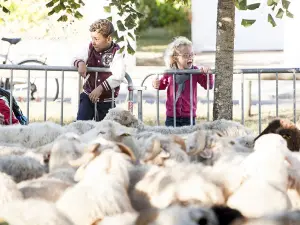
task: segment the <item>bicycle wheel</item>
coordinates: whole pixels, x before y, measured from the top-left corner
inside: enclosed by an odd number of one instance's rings
[[[47,65],[47,64],[38,60],[31,59],[33,60],[25,60],[18,63],[18,65],[23,65],[28,64],[32,65],[32,63],[43,65]],[[55,93],[53,100],[54,101],[58,98],[59,94],[59,85],[58,78],[54,78],[55,80],[55,84],[56,88]],[[37,87],[34,82],[32,84],[30,81],[31,85],[31,100],[34,100],[35,99],[33,95],[34,95],[35,92],[37,92]]]

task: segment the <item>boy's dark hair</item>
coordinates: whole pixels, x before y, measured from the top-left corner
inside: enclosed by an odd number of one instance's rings
[[[109,36],[114,32],[114,28],[112,23],[109,20],[105,19],[99,19],[90,25],[89,31],[92,32],[97,32],[101,34],[105,37],[107,38]]]

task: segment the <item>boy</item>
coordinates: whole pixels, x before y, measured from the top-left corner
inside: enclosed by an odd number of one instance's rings
[[[89,31],[91,32],[91,41],[88,47],[81,56],[77,57],[73,60],[73,65],[78,68],[79,73],[85,80],[83,87],[83,91],[80,95],[80,102],[77,116],[77,120],[91,120],[95,117],[97,122],[103,120],[109,109],[112,108],[112,89],[114,89],[114,98],[118,97],[119,87],[125,76],[125,66],[123,58],[123,54],[117,52],[120,48],[112,39],[112,33],[114,32],[114,28],[111,22],[105,19],[100,19],[91,24]],[[111,72],[98,72],[98,76],[96,81],[96,72],[87,72],[87,67],[99,67],[110,68]],[[95,116],[95,104],[97,104],[97,113]],[[115,108],[115,103],[113,103],[113,104]]]

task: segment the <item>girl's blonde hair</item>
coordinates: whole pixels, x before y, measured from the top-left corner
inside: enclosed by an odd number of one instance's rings
[[[174,39],[168,46],[165,52],[164,59],[165,63],[167,68],[176,68],[176,57],[180,52],[179,48],[180,48],[183,46],[192,46],[192,42],[187,38],[182,36],[181,36],[174,38]]]

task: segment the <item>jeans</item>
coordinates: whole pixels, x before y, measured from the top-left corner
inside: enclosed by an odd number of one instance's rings
[[[83,93],[80,94],[80,100],[79,109],[77,115],[77,120],[93,120],[95,115],[95,108],[94,103],[92,103],[88,96],[88,95],[83,92]],[[110,102],[98,102],[97,105],[97,112],[96,121],[100,121],[104,119],[104,118],[108,112],[108,110],[112,108],[112,103]],[[114,105],[113,107],[115,107],[115,102]]]
[[[190,124],[190,117],[176,117],[176,127],[187,126],[189,126]],[[165,123],[166,126],[174,126],[174,118],[172,117],[167,117]],[[193,117],[193,123],[192,125],[195,125],[195,117]]]

